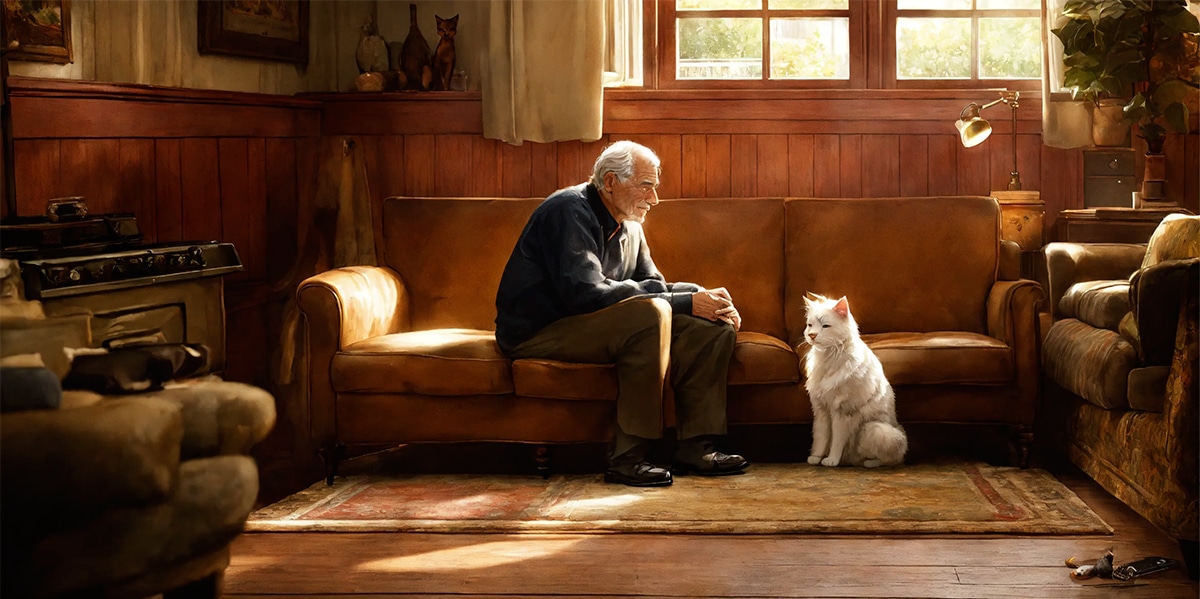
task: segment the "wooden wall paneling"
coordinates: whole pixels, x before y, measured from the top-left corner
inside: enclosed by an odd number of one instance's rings
[[[1040,133],[1035,134],[1021,134],[1017,136],[1018,157],[1017,162],[1023,190],[1041,190],[1041,171],[1040,166],[1042,159],[1042,150],[1043,146]],[[1007,189],[1007,176],[1003,182],[1005,186],[996,189]]]
[[[406,192],[402,195],[415,196],[432,196],[436,193],[435,178],[435,136],[427,134],[405,135],[404,142],[403,166],[405,173]]]
[[[280,281],[286,276],[297,257],[298,237],[298,204],[300,200],[297,183],[297,158],[296,141],[284,138],[268,138],[264,142],[266,228],[262,236],[265,240],[264,253],[266,281],[273,283]]]
[[[247,142],[247,168],[248,180],[247,184],[249,203],[245,211],[248,236],[246,248],[251,260],[245,262],[251,279],[260,282],[266,282],[267,250],[266,242],[269,225],[269,218],[267,188],[267,172],[268,166],[264,138],[249,138]]]
[[[60,148],[60,192],[67,196],[83,196],[87,204],[90,214],[113,213],[118,203],[117,195],[120,182],[114,175],[120,171],[120,140],[115,139],[63,139]]]
[[[142,229],[154,229],[157,242],[178,241],[183,240],[183,193],[182,188],[181,139],[156,139],[155,144],[155,191],[156,201],[155,212],[152,216],[153,220],[143,223]]]
[[[501,142],[479,136],[473,137],[471,152],[472,176],[468,192],[472,197],[496,197],[501,195],[501,183],[503,176],[500,154]]]
[[[1082,151],[1078,149],[1060,149],[1046,146],[1041,150],[1042,161],[1040,167],[1040,195],[1045,207],[1044,230],[1046,234],[1045,239],[1050,240],[1054,239],[1057,216],[1061,210],[1083,208],[1082,188],[1083,184],[1082,169]]]
[[[863,135],[862,139],[861,166],[862,192],[863,197],[895,197],[901,195],[901,174],[902,168],[900,149],[900,135]],[[905,161],[903,167],[907,169],[909,161]]]
[[[582,163],[582,143],[576,140],[558,142],[557,147],[556,178],[557,188],[563,188],[578,184],[586,180],[588,176],[587,171],[591,170],[584,167]]]
[[[1185,181],[1182,205],[1196,214],[1200,214],[1200,165],[1200,133],[1186,135],[1184,151],[1184,181]]]
[[[928,195],[941,196],[958,194],[958,150],[961,145],[956,134],[945,134],[941,135],[928,135]]]
[[[730,139],[730,196],[735,197],[755,197],[760,195],[757,188],[759,164],[757,135],[732,135]]]
[[[704,197],[727,197],[731,195],[731,159],[730,135],[706,135],[705,140],[706,151],[705,176],[705,188]]]
[[[1189,193],[1188,184],[1189,173],[1194,180],[1200,168],[1200,162],[1197,158],[1195,150],[1196,140],[1200,135],[1196,134],[1184,135],[1172,134],[1167,136],[1163,151],[1166,155],[1166,197],[1179,203],[1182,207],[1187,208],[1196,213],[1199,208],[1200,198],[1196,197],[1200,194],[1194,184]],[[1190,157],[1188,152],[1189,139],[1192,140]],[[1138,170],[1140,181],[1142,171]]]
[[[768,135],[757,135],[757,195],[765,197],[787,196],[789,192],[788,170],[789,164],[787,135]]]
[[[960,143],[956,149],[957,157],[957,193],[961,195],[988,195],[992,186],[992,179],[991,145],[984,143],[971,148],[965,148]]]
[[[183,234],[186,240],[205,240],[220,239],[222,235],[222,225],[219,154],[217,139],[212,138],[184,138],[180,144],[180,163],[187,166],[181,172],[182,210]]]
[[[840,165],[839,169],[840,175],[840,197],[861,197],[863,193],[863,180],[864,176],[862,146],[862,135],[843,135],[840,139]]]
[[[707,144],[705,135],[681,135],[681,178],[680,197],[696,198],[705,196],[706,182]]]
[[[662,164],[662,172],[660,176],[660,187],[658,192],[659,198],[674,198],[681,197],[683,171],[682,170],[682,153],[681,136],[673,134],[657,135],[652,147],[658,155]]]
[[[244,267],[243,271],[229,276],[227,282],[237,282],[254,278],[252,273],[259,265],[254,264],[258,259],[250,253],[250,238],[252,234],[250,219],[253,204],[257,201],[265,202],[265,198],[253,198],[251,189],[248,144],[246,138],[222,138],[217,141],[218,147],[219,193],[219,212],[221,220],[220,235],[211,238],[230,243],[237,249]]]
[[[793,134],[787,136],[787,170],[788,182],[787,195],[793,197],[810,197],[814,195],[814,158],[815,154],[814,141],[814,136],[806,134]]]
[[[841,145],[839,135],[813,135],[813,197],[841,197]]]
[[[34,216],[44,214],[47,200],[62,196],[60,189],[60,139],[30,139],[28,140],[14,140],[14,180],[17,196],[17,214],[23,216]]]
[[[990,169],[987,191],[1000,190],[1005,190],[1010,177],[1013,156],[1012,151],[1013,144],[1011,130],[1006,120],[1003,125],[998,125],[993,121],[994,133],[981,145],[987,145],[988,149]]]
[[[531,167],[531,144],[527,143],[517,146],[505,143],[500,148],[501,176],[500,195],[504,197],[532,197]]]
[[[117,192],[117,201],[113,212],[127,212],[135,215],[145,242],[155,242],[156,232],[153,224],[156,218],[155,157],[155,143],[153,139],[128,138],[119,140],[119,170]]]
[[[530,143],[530,196],[535,197],[545,197],[558,189],[557,181],[558,177],[557,164],[557,143]]]
[[[434,193],[439,196],[466,196],[469,192],[470,181],[472,177],[470,156],[471,146],[471,136],[463,134],[437,135],[435,141],[435,170]]]
[[[928,195],[930,186],[929,176],[930,168],[929,136],[921,134],[899,136],[898,146],[900,170],[899,195],[905,197],[918,197]]]
[[[362,145],[371,203],[372,230],[375,238],[377,259],[382,261],[383,249],[383,218],[382,213],[384,200],[389,197],[405,195],[405,170],[404,137],[399,135],[384,135],[380,136],[363,136],[355,138]]]

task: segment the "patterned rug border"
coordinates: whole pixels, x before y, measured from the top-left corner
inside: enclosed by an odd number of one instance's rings
[[[620,490],[625,495],[662,500],[674,496],[685,499],[709,492],[718,500],[731,493],[731,500],[755,496],[756,476],[767,484],[784,475],[834,484],[855,477],[886,477],[889,470],[825,469],[802,464],[756,464],[747,474],[731,477],[678,477],[673,487],[640,489],[603,484],[601,475],[553,475],[549,479],[528,475],[408,475],[356,475],[337,480],[331,488],[321,481],[280,501],[253,512],[245,527],[245,532],[407,532],[438,533],[646,533],[760,535],[798,534],[977,535],[999,534],[1040,535],[1111,535],[1114,530],[1046,470],[994,467],[983,464],[958,463],[903,466],[913,472],[892,471],[900,474],[967,478],[974,484],[979,506],[991,506],[992,520],[927,520],[892,517],[880,519],[841,516],[830,520],[759,517],[748,519],[659,518],[642,520],[614,518],[572,520],[548,517],[546,512],[591,489]],[[379,484],[476,484],[490,481],[531,492],[538,491],[534,502],[521,513],[531,515],[526,519],[462,518],[305,518],[309,514],[338,509]],[[893,512],[908,509],[902,505],[892,508]]]

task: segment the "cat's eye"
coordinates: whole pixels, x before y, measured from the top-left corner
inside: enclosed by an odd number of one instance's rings
[[[827,324],[822,324],[822,328],[828,328],[831,326]]]

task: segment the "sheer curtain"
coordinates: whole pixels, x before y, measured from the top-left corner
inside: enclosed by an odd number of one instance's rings
[[[602,136],[603,69],[605,42],[605,8],[603,0],[583,0],[568,2],[537,0],[494,0],[488,3],[489,42],[482,61],[481,86],[483,97],[484,136],[517,145],[524,141],[547,142],[566,140],[594,141]]]
[[[1062,148],[1073,148],[1092,145],[1091,111],[1086,101],[1070,100],[1069,91],[1062,87],[1065,66],[1063,62],[1063,46],[1060,40],[1050,31],[1058,25],[1059,16],[1067,0],[1043,0],[1042,4],[1044,24],[1043,31],[1043,47],[1044,51],[1042,85],[1043,121],[1043,143],[1048,146]]]

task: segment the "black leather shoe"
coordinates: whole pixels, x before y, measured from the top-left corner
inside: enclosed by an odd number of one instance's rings
[[[671,471],[678,474],[685,474],[692,473],[704,476],[713,476],[737,474],[742,472],[749,466],[749,462],[742,456],[726,454],[717,451],[713,451],[702,456],[698,460],[677,458],[676,462]]]
[[[619,465],[610,465],[604,476],[605,482],[621,484],[638,487],[650,487],[667,486],[672,484],[672,477],[671,472],[648,462],[643,461],[635,464]]]

